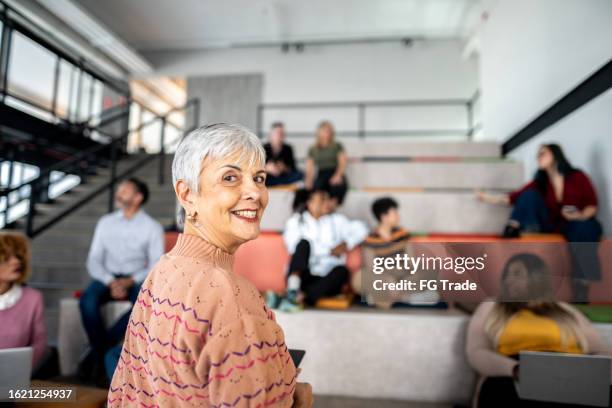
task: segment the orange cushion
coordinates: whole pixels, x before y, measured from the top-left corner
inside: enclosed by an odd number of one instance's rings
[[[172,231],[168,231],[164,233],[165,243],[165,251],[166,253],[170,251],[175,245],[179,235],[179,232]]]
[[[240,246],[235,255],[234,271],[239,274],[250,280],[258,290],[263,291],[269,290],[278,291],[283,291],[285,288],[286,269],[289,262],[289,255],[285,247],[281,234],[274,232],[263,232],[257,239],[248,242]],[[351,273],[355,273],[361,266],[361,249],[357,246],[347,254],[347,266]]]

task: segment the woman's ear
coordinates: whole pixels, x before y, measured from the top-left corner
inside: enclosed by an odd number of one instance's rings
[[[177,199],[187,214],[192,214],[196,211],[195,208],[195,204],[194,200],[193,193],[188,185],[184,180],[181,179],[176,182],[175,187],[175,192]]]

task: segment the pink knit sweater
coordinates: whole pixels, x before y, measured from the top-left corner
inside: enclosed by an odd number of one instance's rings
[[[131,315],[120,360],[114,375],[108,397],[108,406],[169,407],[291,407],[296,381],[296,369],[289,356],[282,329],[276,324],[273,313],[267,309],[259,293],[250,283],[232,272],[233,256],[195,236],[181,234],[174,248],[160,259],[145,281]]]
[[[46,352],[47,346],[47,339],[43,316],[44,309],[42,296],[40,292],[31,288],[23,287],[20,299],[12,306],[4,310],[0,310],[0,321],[2,334],[0,334],[0,349],[20,347],[33,347],[33,370],[37,367]]]

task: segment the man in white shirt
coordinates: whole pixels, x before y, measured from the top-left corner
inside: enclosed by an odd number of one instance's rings
[[[119,210],[103,216],[98,222],[93,237],[87,261],[87,269],[93,280],[80,297],[80,307],[83,324],[92,348],[87,366],[102,367],[104,352],[123,338],[129,318],[129,312],[125,315],[107,331],[101,313],[102,305],[113,300],[130,300],[132,304],[136,301],[140,288],[150,269],[158,260],[164,252],[164,234],[162,226],[145,212],[141,207],[148,200],[148,189],[145,183],[135,178],[131,178],[119,184],[115,196],[115,202]],[[91,367],[80,370],[89,371]],[[82,372],[85,376],[90,373]]]
[[[288,291],[299,290],[307,304],[315,304],[319,298],[333,296],[340,293],[343,285],[348,281],[349,272],[346,266],[346,253],[362,242],[368,234],[368,228],[363,222],[355,220],[349,220],[345,215],[334,213],[329,214],[329,194],[324,190],[314,190],[305,198],[306,202],[304,211],[296,213],[287,221],[283,236],[285,244],[291,256],[291,260],[289,266]]]

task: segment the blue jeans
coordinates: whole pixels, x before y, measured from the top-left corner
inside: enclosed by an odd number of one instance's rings
[[[584,280],[601,280],[600,264],[598,254],[598,244],[603,233],[601,225],[595,217],[585,220],[573,221],[563,220],[559,227],[559,231],[569,243],[569,248],[572,264],[572,278]],[[555,231],[555,226],[551,224],[547,207],[541,193],[534,189],[529,189],[520,194],[517,199],[509,219],[519,221],[521,230],[528,232],[550,232]]]
[[[594,218],[582,221],[567,221],[562,224],[560,230],[569,243],[568,247],[570,253],[572,265],[572,278],[576,280],[595,281],[601,280],[601,268],[598,251],[599,247],[599,242],[602,236],[603,232],[601,225],[598,220]]]
[[[303,179],[303,175],[300,171],[295,171],[285,173],[278,176],[275,176],[268,174],[266,180],[266,186],[275,186],[292,184],[297,182]]]
[[[110,329],[106,330],[101,313],[101,307],[106,303],[112,300],[109,287],[99,281],[93,280],[82,295],[79,303],[82,321],[86,332],[89,339],[92,350],[97,359],[102,360],[107,349],[113,346],[123,338],[129,321],[131,310],[125,313]],[[134,304],[140,291],[141,284],[136,283],[129,289],[128,296],[131,303]]]
[[[104,361],[105,371],[108,379],[111,381],[115,370],[116,370],[123,346],[123,342],[118,344],[111,348],[107,351],[104,357]]]
[[[528,232],[550,232],[554,229],[550,222],[549,213],[542,195],[536,189],[529,189],[518,195],[509,219],[516,221],[520,224],[521,231]]]

